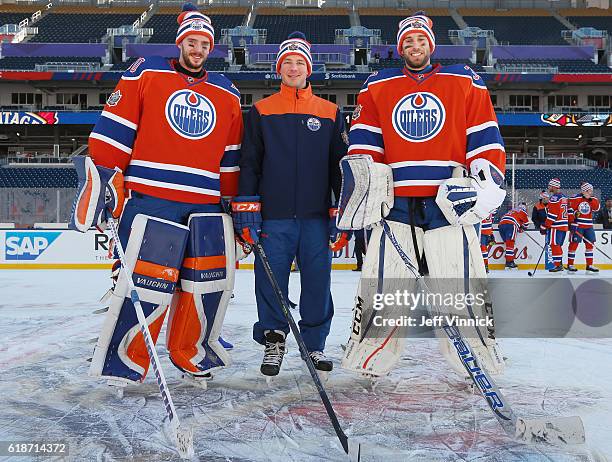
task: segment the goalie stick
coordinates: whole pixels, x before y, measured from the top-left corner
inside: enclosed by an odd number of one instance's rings
[[[585,435],[582,419],[578,416],[540,419],[527,419],[517,416],[486,369],[480,365],[478,360],[467,343],[463,338],[458,328],[451,326],[442,315],[442,329],[454,345],[457,353],[470,378],[485,399],[489,407],[506,433],[512,438],[532,443],[539,442],[571,444],[584,443]],[[385,234],[392,244],[409,271],[413,273],[423,292],[430,293],[430,291],[418,270],[397,241],[387,222],[383,218],[381,222]],[[431,317],[435,308],[427,305],[427,310]],[[435,314],[440,315],[439,311],[436,307]]]
[[[315,384],[326,411],[329,417],[336,434],[344,450],[351,461],[357,462],[361,460],[361,456],[362,444],[348,438],[342,429],[325,389],[317,373],[301,334],[290,311],[289,306],[279,286],[273,273],[268,259],[261,243],[257,242],[252,246],[259,256],[263,264],[264,269],[269,280],[272,286],[283,313],[297,342],[302,357],[305,361],[311,376]]]
[[[124,250],[118,236],[117,224],[113,218],[109,217],[108,222],[113,240],[122,266],[126,274],[130,294],[130,298],[135,308],[140,327],[159,389],[168,419],[171,436],[182,459],[188,459],[192,458],[194,454],[193,441],[193,430],[190,428],[181,427],[179,419],[165,379],[155,347],[140,301],[136,288],[133,281],[132,270],[127,264]]]

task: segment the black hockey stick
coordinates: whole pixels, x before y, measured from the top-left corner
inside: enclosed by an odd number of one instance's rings
[[[342,429],[328,396],[316,370],[297,325],[290,311],[289,305],[284,296],[273,273],[268,259],[261,243],[257,242],[252,246],[259,256],[269,280],[273,288],[284,315],[297,342],[302,357],[305,361],[311,376],[315,384],[326,411],[330,419],[337,436],[344,450],[352,461],[361,461],[361,444],[348,438]]]
[[[536,240],[530,235],[530,233],[525,232],[525,235],[530,239],[539,247],[543,249],[545,248],[546,244],[543,246]]]
[[[168,419],[168,423],[172,438],[182,459],[188,459],[192,458],[194,454],[193,441],[193,429],[181,426],[175,407],[168,388],[164,374],[161,368],[160,361],[155,348],[155,343],[151,335],[132,276],[132,270],[127,263],[123,247],[119,239],[117,223],[111,216],[108,221],[112,237],[128,283],[129,295],[135,309],[140,327],[150,359]]]
[[[533,277],[535,275],[535,271],[536,272],[542,257],[546,249],[547,244],[546,243],[544,247],[542,247],[542,251],[537,261],[533,272],[529,271],[528,270],[528,275],[529,277]]]
[[[445,316],[441,316],[439,311],[436,307],[435,313],[441,320],[443,330],[455,347],[459,359],[475,386],[480,392],[505,432],[511,437],[528,442],[541,442],[570,444],[581,443],[585,442],[585,434],[582,420],[579,416],[567,417],[559,417],[547,419],[525,419],[517,416],[486,369],[480,365],[478,359],[467,342],[463,338],[458,328],[449,324]],[[381,223],[385,234],[392,244],[408,269],[414,276],[424,293],[431,293],[422,276],[398,242],[386,221],[382,219]],[[425,305],[430,316],[434,316],[434,308],[430,305]]]

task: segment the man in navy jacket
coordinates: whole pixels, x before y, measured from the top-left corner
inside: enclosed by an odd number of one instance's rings
[[[240,166],[239,194],[232,203],[235,231],[245,241],[251,243],[261,241],[274,274],[286,298],[292,260],[296,257],[300,268],[301,290],[299,305],[301,318],[299,328],[314,364],[319,370],[330,371],[333,366],[323,353],[334,310],[330,289],[332,251],[339,251],[347,242],[347,235],[336,230],[332,193],[338,198],[341,182],[339,163],[347,148],[343,119],[336,105],[314,95],[306,79],[313,70],[309,44],[302,33],[294,32],[280,45],[276,68],[282,79],[280,91],[256,103],[247,115]],[[259,258],[255,258],[255,291],[259,318],[253,328],[253,339],[266,347],[261,370],[264,375],[273,376],[279,373],[285,351],[285,340],[289,327]]]

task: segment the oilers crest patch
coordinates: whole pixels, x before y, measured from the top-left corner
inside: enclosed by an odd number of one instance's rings
[[[201,139],[209,135],[214,129],[216,122],[216,111],[214,106],[210,100],[204,96],[189,89],[183,89],[175,92],[168,98],[165,108],[165,116],[168,123],[173,130],[182,137],[193,140]]]
[[[306,124],[309,130],[313,131],[314,132],[318,131],[321,127],[321,123],[319,119],[315,117],[311,117],[307,120]]]
[[[585,215],[589,214],[591,212],[591,208],[589,203],[584,201],[580,203],[578,207],[578,210],[580,214]]]
[[[392,124],[395,130],[400,136],[406,140],[414,142],[424,142],[432,139],[439,134],[445,123],[445,108],[442,102],[438,97],[431,93],[425,92],[412,93],[402,98],[396,105],[392,113]]]

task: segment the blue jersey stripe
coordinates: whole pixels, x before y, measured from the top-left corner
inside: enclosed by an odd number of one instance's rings
[[[370,145],[379,147],[384,149],[384,143],[383,139],[382,134],[375,133],[368,130],[362,129],[352,129],[349,134],[349,139],[350,145]]]
[[[220,190],[220,180],[207,177],[192,173],[180,172],[147,167],[130,165],[127,169],[125,176],[135,177],[167,183],[190,186],[218,191]]]
[[[407,166],[403,167],[393,167],[393,175],[394,181],[411,180],[441,180],[451,178],[452,176],[453,167],[449,166]]]
[[[225,151],[220,164],[221,167],[234,167],[239,165],[240,157],[240,149],[236,149],[238,150]]]
[[[130,128],[103,115],[101,115],[92,131],[95,133],[105,136],[129,148],[133,148],[134,141],[136,134],[136,130]]]
[[[497,143],[503,146],[504,144],[503,138],[502,138],[498,127],[488,127],[484,129],[467,135],[467,146],[466,151],[469,152],[474,150],[482,146],[493,144]]]

